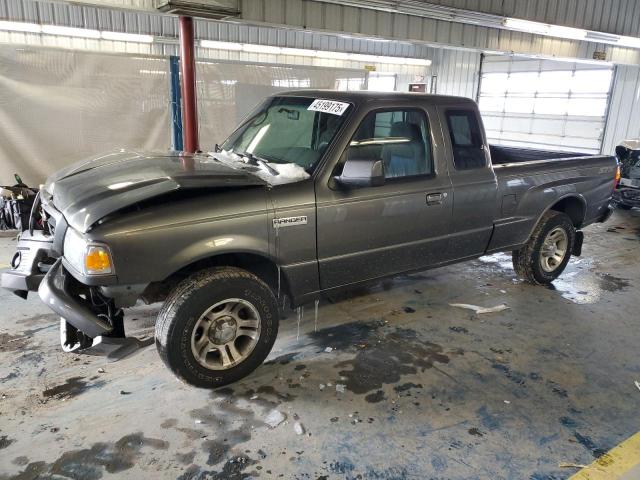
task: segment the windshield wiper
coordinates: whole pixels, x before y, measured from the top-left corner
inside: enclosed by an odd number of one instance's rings
[[[248,152],[234,152],[238,156],[242,157],[247,164],[255,166],[260,166],[267,170],[270,173],[275,176],[279,175],[279,172],[272,167],[268,165],[267,161],[252,154]]]

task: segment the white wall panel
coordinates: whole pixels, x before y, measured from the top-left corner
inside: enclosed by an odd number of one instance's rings
[[[480,64],[480,54],[476,52],[457,50],[448,50],[442,49],[438,54],[435,72],[437,76],[437,87],[435,93],[448,95],[461,96],[476,99],[477,93]]]
[[[610,105],[603,147],[603,153],[613,153],[617,144],[626,139],[640,139],[640,68],[633,66],[617,66]]]

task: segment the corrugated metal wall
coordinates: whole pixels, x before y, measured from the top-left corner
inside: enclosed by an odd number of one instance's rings
[[[521,18],[529,20],[625,35],[640,36],[640,2],[635,0],[470,0],[429,0],[429,3],[493,14],[503,16]]]
[[[592,59],[594,50],[605,51],[609,61],[621,63],[640,64],[640,50],[615,47],[611,45],[561,39],[470,24],[457,23],[412,15],[330,3],[324,3],[313,0],[241,0],[241,18],[246,21],[278,24],[307,29],[324,30],[423,42],[469,48],[578,59]],[[503,0],[468,0],[470,10],[473,3]],[[512,0],[519,4],[536,3],[523,0]],[[574,3],[579,0],[557,1],[554,3]],[[594,11],[593,4],[590,11]],[[636,23],[640,22],[636,16]],[[593,3],[597,0],[589,0]]]
[[[263,25],[251,25],[227,22],[198,21],[198,35],[202,38],[217,39],[216,35],[228,40],[304,48],[326,48],[330,50],[427,58],[429,47],[437,44],[474,49],[491,50],[558,57],[591,59],[595,50],[606,51],[607,59],[615,63],[640,64],[640,50],[620,48],[609,45],[554,38],[474,25],[451,22],[403,14],[319,2],[311,0],[241,0],[241,21],[252,23],[257,22]],[[147,11],[121,10],[43,0],[0,0],[0,18],[4,19],[149,34],[177,38],[177,18]],[[376,42],[358,35],[387,38]],[[340,32],[340,35],[332,35],[322,31]],[[279,28],[271,25],[281,25],[289,28]]]
[[[626,139],[640,139],[640,68],[633,66],[617,66],[616,71],[616,76],[613,88],[603,146],[603,153],[613,153],[617,144]]]
[[[475,100],[477,95],[481,55],[476,52],[456,50],[441,50],[438,55],[437,70],[437,87],[435,93],[449,95],[464,96]]]

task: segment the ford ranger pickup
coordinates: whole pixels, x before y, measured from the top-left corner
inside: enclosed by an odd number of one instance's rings
[[[198,387],[215,388],[245,377],[265,360],[276,338],[283,303],[296,307],[333,292],[384,277],[461,262],[494,252],[512,252],[514,268],[519,277],[537,285],[547,285],[562,273],[572,255],[580,255],[584,226],[606,220],[611,214],[610,202],[618,174],[616,157],[488,145],[477,104],[465,98],[419,94],[297,90],[268,97],[215,151],[199,154],[115,152],[75,164],[52,175],[40,189],[28,227],[20,237],[10,268],[2,274],[1,285],[23,297],[33,290],[61,319],[61,342],[65,352],[96,348],[102,343],[126,346],[123,311],[137,302],[163,302],[155,327],[155,342],[161,359],[180,379]]]

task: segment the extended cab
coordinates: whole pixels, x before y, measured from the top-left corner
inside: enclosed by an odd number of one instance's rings
[[[617,166],[615,157],[488,146],[477,105],[466,98],[417,94],[385,94],[362,92],[298,91],[271,96],[246,119],[216,151],[208,154],[147,155],[128,152],[114,153],[69,167],[53,175],[41,189],[29,230],[23,232],[10,270],[2,275],[2,285],[22,296],[35,289],[45,303],[60,316],[64,350],[82,350],[103,342],[126,345],[122,309],[139,301],[164,301],[156,326],[156,346],[164,362],[180,378],[198,387],[217,387],[244,377],[266,358],[276,337],[282,302],[297,306],[316,299],[325,293],[395,274],[432,268],[478,257],[493,252],[512,251],[516,273],[534,284],[549,284],[563,271],[571,255],[580,255],[583,226],[608,219]]]

